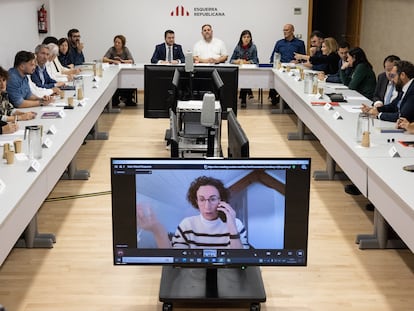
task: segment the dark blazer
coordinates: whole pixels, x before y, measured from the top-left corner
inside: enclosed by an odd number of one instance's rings
[[[387,121],[396,122],[400,116],[406,118],[410,122],[414,122],[414,80],[410,86],[407,90],[405,95],[401,102],[400,106],[400,110],[398,110],[398,102],[400,101],[403,94],[400,91],[399,93],[396,99],[395,99],[388,105],[383,106],[377,108],[381,114],[380,119]]]
[[[327,55],[319,54],[316,56],[311,56],[309,60],[312,65],[312,70],[317,70],[324,71],[325,74],[334,74],[338,73],[338,67],[340,58],[338,54],[334,52]]]
[[[166,59],[166,52],[165,43],[161,43],[163,44],[156,45],[155,50],[151,59],[151,63],[158,63],[159,60],[163,60],[162,61]],[[173,50],[172,48],[173,54],[173,60],[178,60],[182,63],[185,63],[185,58],[181,45],[177,44],[173,44]]]
[[[385,95],[389,81],[387,78],[386,74],[387,73],[383,72],[379,74],[377,78],[377,82],[373,97],[373,102],[380,101],[384,102],[385,96]]]
[[[45,83],[42,83],[42,81],[40,77],[39,68],[39,66],[36,66],[36,68],[31,77],[32,82],[36,84],[39,87],[50,89],[54,87],[56,82],[55,80],[50,77],[46,70],[44,70],[44,77]]]

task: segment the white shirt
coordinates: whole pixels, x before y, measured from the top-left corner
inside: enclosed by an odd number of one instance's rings
[[[50,77],[58,82],[67,82],[68,80],[67,75],[61,73],[61,71],[65,69],[61,64],[57,57],[53,60],[55,61],[47,61],[46,65],[46,70]]]
[[[197,56],[202,59],[213,58],[218,58],[222,56],[228,56],[228,54],[224,43],[221,39],[214,38],[209,42],[207,42],[203,39],[199,41],[194,45],[193,52],[193,56],[195,57]]]
[[[49,96],[53,94],[53,89],[48,89],[39,87],[31,80],[31,76],[29,75],[27,75],[29,82],[30,92],[31,90],[32,94],[39,98],[43,98],[43,96]]]

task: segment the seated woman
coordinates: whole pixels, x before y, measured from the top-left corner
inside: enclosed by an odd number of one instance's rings
[[[331,37],[324,39],[321,46],[321,50],[322,54],[320,55],[311,56],[300,54],[295,54],[295,60],[304,60],[308,62],[312,65],[312,70],[316,66],[320,67],[325,74],[334,74],[338,72],[338,66],[340,58],[337,52],[338,48],[338,45],[335,39]]]
[[[8,123],[3,121],[0,121],[0,134],[11,134],[17,131],[18,129],[18,124],[13,122]]]
[[[78,68],[69,68],[62,66],[58,58],[59,52],[59,47],[53,43],[48,43],[49,51],[49,58],[46,64],[46,69],[51,78],[57,81],[62,82],[73,81],[73,75],[79,74],[81,70]]]
[[[343,63],[340,72],[340,76],[343,84],[348,86],[351,89],[357,91],[368,99],[372,100],[376,85],[376,77],[371,65],[366,56],[365,52],[359,47],[355,47],[349,51],[349,55],[347,61]],[[353,69],[348,73],[346,73],[347,68]]]
[[[121,35],[116,35],[113,40],[114,44],[113,46],[109,48],[103,58],[103,62],[114,64],[130,64],[134,63],[133,57],[129,50],[126,46],[126,40],[125,36]],[[117,107],[120,103],[120,100],[128,106],[136,106],[136,104],[133,100],[133,95],[136,91],[136,89],[117,89],[112,99],[112,105]]]
[[[241,33],[239,41],[234,50],[229,63],[236,64],[258,64],[259,62],[257,54],[257,47],[253,44],[251,32],[249,30],[245,30]],[[241,103],[241,107],[246,108],[246,100],[248,94],[250,98],[253,97],[251,89],[241,89],[240,92]]]
[[[72,69],[74,68],[74,62],[72,57],[70,53],[69,52],[69,43],[67,38],[62,38],[58,40],[58,44],[59,50],[58,59],[62,66]]]
[[[229,193],[228,189],[224,187],[223,182],[213,177],[201,176],[192,181],[187,193],[187,199],[194,208],[199,210],[200,214],[196,216],[190,216],[183,219],[178,226],[171,242],[164,227],[156,218],[153,212],[145,212],[142,206],[137,205],[137,224],[141,228],[152,232],[159,248],[231,248],[236,249],[249,248],[247,240],[247,233],[243,224],[236,216],[236,212],[228,202],[229,198]]]
[[[16,109],[14,107],[10,102],[8,96],[6,89],[7,87],[7,81],[9,76],[7,71],[0,66],[0,120],[2,121],[3,133],[11,133],[17,131],[17,125],[16,121],[30,120],[36,117],[36,112],[23,112]],[[12,123],[6,124],[9,122],[14,122]]]

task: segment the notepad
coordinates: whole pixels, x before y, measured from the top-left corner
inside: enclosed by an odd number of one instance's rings
[[[384,128],[380,128],[380,132],[383,133],[401,133],[405,131],[406,130],[392,127],[382,127]]]
[[[59,111],[50,111],[46,112],[43,112],[41,116],[42,119],[50,119],[61,118],[61,112]]]

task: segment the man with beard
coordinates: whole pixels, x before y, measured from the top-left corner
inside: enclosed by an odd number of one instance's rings
[[[27,75],[31,75],[35,71],[36,65],[35,54],[27,51],[20,51],[15,56],[14,65],[15,66],[9,69],[9,80],[7,86],[7,90],[10,102],[16,107],[22,108],[40,106],[46,105],[52,102],[53,100],[50,96],[46,95],[39,97],[33,94],[30,88],[29,79]]]
[[[85,62],[85,60],[83,52],[84,45],[80,40],[81,36],[79,30],[77,29],[72,29],[68,31],[68,40],[70,45],[69,48],[69,52],[72,58],[74,66],[79,65],[80,65]]]
[[[396,88],[399,92],[397,98],[393,100],[390,104],[379,107],[370,107],[366,105],[361,106],[362,111],[370,114],[382,120],[386,121],[397,122],[398,127],[398,121],[400,117],[404,118],[410,122],[414,122],[414,85],[413,81],[414,77],[414,66],[411,62],[405,61],[397,61],[390,74],[395,84]]]
[[[194,45],[193,53],[194,63],[210,63],[214,64],[223,63],[227,60],[228,54],[225,45],[223,41],[217,38],[213,38],[213,33],[212,26],[208,24],[202,25],[202,31],[201,33],[203,38]]]

